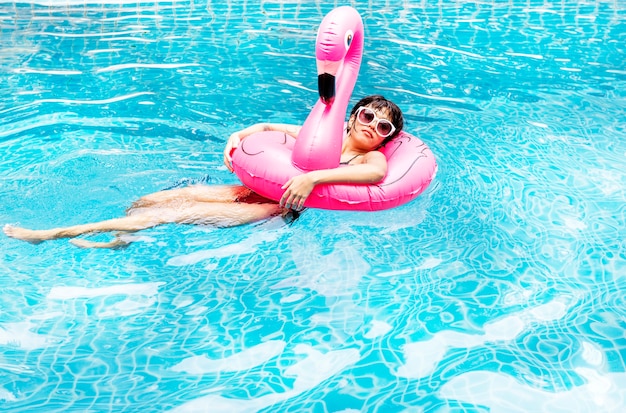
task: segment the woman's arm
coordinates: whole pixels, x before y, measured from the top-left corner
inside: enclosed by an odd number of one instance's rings
[[[282,124],[258,123],[230,135],[224,150],[224,162],[227,168],[233,173],[231,153],[234,148],[238,147],[241,141],[248,136],[255,133],[267,131],[273,131],[284,132],[296,139],[301,127],[297,125]]]
[[[316,185],[321,184],[335,183],[354,184],[368,184],[380,182],[385,177],[387,170],[387,164],[386,157],[380,152],[374,151],[366,154],[361,164],[344,167],[311,171],[304,174],[293,177],[282,187],[285,191],[280,201],[280,205],[287,208],[298,210],[302,209],[306,200]]]

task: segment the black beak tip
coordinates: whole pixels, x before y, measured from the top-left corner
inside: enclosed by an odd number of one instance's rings
[[[333,103],[335,98],[335,76],[331,75],[327,73],[325,73],[318,76],[318,91],[321,99],[324,104],[329,105]]]

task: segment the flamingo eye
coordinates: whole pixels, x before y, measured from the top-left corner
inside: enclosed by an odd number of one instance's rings
[[[345,48],[348,50],[352,42],[354,35],[353,31],[350,30],[346,32],[345,37]]]

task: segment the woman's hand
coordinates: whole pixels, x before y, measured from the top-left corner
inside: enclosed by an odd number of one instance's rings
[[[231,153],[234,149],[238,147],[241,141],[240,132],[236,132],[231,134],[228,140],[224,150],[224,163],[231,173],[233,172],[232,159]]]
[[[285,191],[279,203],[281,207],[288,208],[298,211],[302,210],[306,200],[315,187],[315,182],[312,173],[306,173],[301,175],[295,176],[290,179],[282,187]]]
[[[238,147],[243,139],[254,133],[272,131],[279,131],[296,138],[301,128],[300,126],[285,124],[276,124],[258,123],[230,135],[224,150],[224,163],[229,170],[233,173],[232,158],[231,154],[234,149]]]

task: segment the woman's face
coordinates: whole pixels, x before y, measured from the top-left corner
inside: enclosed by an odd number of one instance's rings
[[[395,128],[391,122],[390,114],[386,109],[376,110],[368,105],[358,109],[356,113],[352,115],[349,121],[350,131],[350,135],[354,142],[366,149],[371,151],[379,148],[385,138],[392,134]]]

